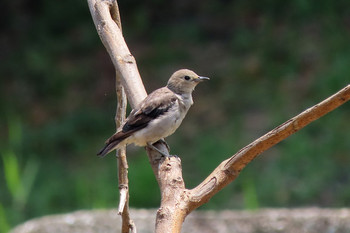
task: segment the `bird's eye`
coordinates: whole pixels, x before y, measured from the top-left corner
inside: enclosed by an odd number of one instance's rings
[[[189,76],[185,76],[184,79],[186,80],[190,80],[190,77]]]

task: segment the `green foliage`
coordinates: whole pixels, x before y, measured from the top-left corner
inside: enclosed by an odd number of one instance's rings
[[[8,119],[8,148],[2,145],[0,151],[3,164],[2,164],[4,176],[4,182],[6,185],[9,192],[9,195],[5,206],[0,203],[0,221],[3,225],[1,232],[5,232],[8,227],[7,217],[9,217],[13,220],[19,221],[24,217],[23,213],[28,202],[28,198],[31,191],[39,169],[39,163],[32,158],[29,158],[24,165],[21,164],[15,151],[20,151],[22,143],[22,130],[20,120],[16,116]],[[9,211],[6,211],[5,207],[10,209]],[[1,196],[4,195],[3,191],[2,189]]]
[[[350,10],[348,0],[297,1],[257,0],[182,2],[156,1],[121,1],[120,6],[125,38],[138,64],[147,91],[163,86],[171,73],[178,68],[187,67],[212,78],[209,83],[198,88],[194,94],[195,103],[181,127],[168,141],[173,153],[181,156],[186,186],[193,187],[203,180],[219,163],[253,140],[284,121],[328,96],[349,83],[350,65],[349,20]],[[98,159],[95,154],[108,136],[114,132],[115,99],[113,66],[98,37],[85,1],[45,1],[35,4],[21,1],[5,1],[2,28],[0,73],[0,120],[5,123],[0,125],[0,231],[5,232],[15,224],[34,217],[86,208],[116,208],[118,201],[117,168],[115,156]],[[341,207],[350,204],[349,145],[349,103],[317,121],[265,153],[246,167],[236,181],[220,192],[202,208],[220,209],[225,208],[295,207],[315,205],[329,207]],[[160,197],[156,180],[143,150],[128,147],[131,207],[158,207]]]
[[[8,232],[10,230],[10,226],[7,219],[6,212],[1,202],[0,205],[0,232]]]
[[[259,205],[258,200],[256,189],[254,179],[250,177],[251,178],[242,178],[244,179],[243,186],[243,191],[242,189],[244,200],[244,208],[247,209],[258,209]]]

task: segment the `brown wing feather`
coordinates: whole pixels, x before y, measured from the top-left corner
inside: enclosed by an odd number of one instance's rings
[[[141,129],[147,126],[150,121],[158,117],[168,111],[170,107],[172,107],[176,100],[177,99],[174,93],[168,89],[169,88],[164,87],[153,92],[144,99],[141,103],[139,109],[131,112],[127,120],[122,129],[123,132],[133,131]]]
[[[169,110],[175,103],[177,99],[175,94],[167,88],[163,87],[153,92],[149,95],[140,103],[140,107],[131,111],[131,112],[122,128],[122,130],[116,133],[107,140],[105,147],[97,154],[100,156],[104,156],[115,148],[121,141],[130,136],[134,132],[146,127],[151,120],[155,119],[163,114]]]

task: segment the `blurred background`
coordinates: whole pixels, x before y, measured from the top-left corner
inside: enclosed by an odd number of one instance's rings
[[[299,0],[287,1],[271,0],[199,1],[191,0],[163,1],[159,0],[147,1],[119,1],[125,39],[136,60],[147,91],[151,91],[164,85],[175,70],[186,67],[211,78],[210,82],[201,84],[194,93],[194,104],[179,130],[167,140],[173,153],[181,156],[185,181],[188,188],[196,186],[223,160],[276,126],[334,93],[348,84],[350,75],[350,4],[348,0]],[[86,1],[71,0],[51,1],[6,0],[2,4],[0,44],[0,109],[0,231],[4,232],[13,226],[30,218],[82,209],[115,208],[118,202],[117,166],[115,157],[110,155],[103,159],[96,158],[96,153],[115,130],[114,119],[116,103],[113,65],[96,32]],[[246,167],[238,178],[200,209],[252,209],[268,207],[296,207],[315,206],[336,208],[350,205],[350,105],[347,103],[261,155]],[[130,146],[128,150],[130,186],[130,205],[135,208],[157,208],[160,200],[159,190],[144,149]]]

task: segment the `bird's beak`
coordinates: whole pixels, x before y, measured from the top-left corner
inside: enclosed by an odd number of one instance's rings
[[[210,80],[210,78],[201,76],[198,77],[198,82],[205,81],[206,80]]]

